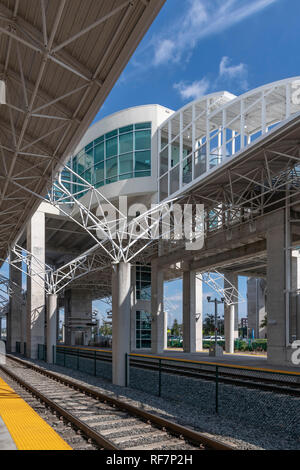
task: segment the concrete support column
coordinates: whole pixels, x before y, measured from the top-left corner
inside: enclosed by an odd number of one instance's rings
[[[52,294],[47,296],[47,354],[47,362],[51,364],[55,363],[55,354],[53,350],[53,346],[56,346],[57,338],[57,294]]]
[[[2,337],[2,317],[0,317],[0,341]]]
[[[11,286],[13,293],[9,300],[9,304],[7,318],[7,352],[16,352],[16,342],[22,342],[22,284],[22,280],[21,263],[18,264],[20,270],[10,264],[9,271],[9,278],[11,282]],[[16,255],[11,252],[10,256],[12,261],[16,261]]]
[[[122,262],[121,263],[113,265],[112,278],[112,378],[113,384],[124,386],[126,385],[126,371],[125,366],[126,354],[130,353],[130,324],[131,302],[131,264]]]
[[[295,340],[300,340],[300,294],[297,292],[300,287],[300,251],[295,250],[292,252],[291,265],[291,288],[293,293],[290,297],[290,325],[291,337]]]
[[[165,323],[164,306],[164,274],[163,270],[159,267],[156,260],[153,260],[151,266],[151,302],[152,324],[151,349],[154,354],[162,354],[164,350],[167,346],[166,334],[167,326]]]
[[[268,343],[268,362],[279,364],[284,364],[286,360],[286,312],[285,283],[285,213],[282,211],[271,216],[269,227],[267,234],[267,301],[268,323],[267,331]]]
[[[191,353],[202,350],[202,282],[199,275],[194,271],[187,271],[183,273],[183,346],[184,352],[188,352]]]
[[[91,338],[91,326],[87,325],[92,322],[92,299],[91,294],[89,291],[82,289],[70,289],[65,291],[65,295],[64,300],[65,304],[64,311],[65,335],[65,345],[88,345]]]
[[[261,324],[264,319],[266,313],[265,298],[266,285],[266,281],[263,279],[250,278],[247,282],[247,300],[248,322],[248,327],[251,338],[254,330],[254,338],[265,338],[266,328],[261,328]]]
[[[225,305],[224,308],[224,317],[225,347],[225,351],[228,353],[234,353],[234,332],[235,314],[235,310],[234,305],[228,305],[230,306]]]
[[[27,227],[27,250],[32,253],[36,259],[32,259],[31,263],[32,271],[30,276],[27,276],[27,311],[26,318],[27,322],[26,327],[26,353],[28,357],[35,359],[38,357],[38,344],[45,344],[45,289],[43,281],[40,276],[35,275],[34,272],[41,272],[41,267],[45,262],[45,213],[37,211],[32,217]]]
[[[224,323],[225,345],[225,351],[228,353],[234,353],[234,339],[238,337],[238,304],[232,305],[228,305],[224,304]],[[225,276],[224,283],[224,289],[230,288],[232,286],[238,290],[238,276],[234,273],[225,272],[224,275]]]

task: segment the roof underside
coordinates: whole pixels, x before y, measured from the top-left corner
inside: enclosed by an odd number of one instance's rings
[[[64,0],[0,0],[0,79],[6,83],[6,104],[0,106],[0,257],[5,257],[9,245],[13,243],[40,202],[38,196],[43,194],[47,184],[55,175],[61,164],[65,162],[84,134],[145,33],[166,0]]]

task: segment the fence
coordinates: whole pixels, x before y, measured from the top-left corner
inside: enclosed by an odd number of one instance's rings
[[[126,386],[170,400],[180,405],[184,403],[192,408],[195,415],[199,412],[206,414],[209,418],[217,415],[226,417],[235,422],[240,421],[259,427],[267,427],[275,432],[299,436],[300,432],[300,373],[288,373],[263,369],[234,366],[217,363],[200,362],[135,354],[127,354],[124,362],[127,380]],[[56,346],[56,364],[112,381],[112,351],[64,346]],[[44,352],[41,347],[40,354]]]
[[[180,403],[184,403],[195,409],[195,413],[200,411],[210,416],[218,414],[234,421],[243,421],[257,427],[267,427],[277,432],[282,432],[298,436],[300,431],[300,373],[288,373],[220,364],[159,357],[130,354],[127,359],[129,372],[128,386],[149,393]]]
[[[112,356],[110,351],[96,349],[82,348],[75,348],[64,346],[56,346],[56,364],[83,372],[110,380],[112,380]]]

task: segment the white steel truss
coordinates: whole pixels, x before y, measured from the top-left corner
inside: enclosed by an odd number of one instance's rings
[[[218,271],[214,270],[214,271],[200,274],[195,277],[211,288],[222,298],[224,298],[224,303],[228,306],[233,305],[237,305],[246,301],[238,290],[224,274],[218,272]]]
[[[213,93],[191,103],[182,108],[162,124],[159,129],[159,163],[160,167],[159,186],[160,201],[171,195],[176,196],[186,191],[186,186],[197,180],[218,165],[226,163],[230,157],[238,155],[256,142],[264,137],[280,123],[289,119],[300,112],[300,103],[298,97],[300,86],[300,77],[294,77],[265,85],[237,97],[227,92]],[[179,147],[179,161],[173,162],[172,145]]]
[[[17,284],[10,280],[2,274],[0,274],[0,317],[8,313],[9,299],[13,296],[15,301],[23,305],[25,302],[25,295],[23,289]]]
[[[0,77],[1,95],[0,118],[0,256],[5,258],[8,245],[13,245],[27,221],[35,201],[34,193],[42,194],[52,175],[66,159],[80,140],[89,124],[98,111],[126,63],[163,4],[165,0],[128,0],[113,2],[94,0],[85,0],[85,8],[80,0],[59,0],[55,1],[37,0],[33,4],[32,0],[0,0]]]

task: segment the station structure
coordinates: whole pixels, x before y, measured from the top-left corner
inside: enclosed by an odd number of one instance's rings
[[[14,11],[0,1],[0,30],[5,40],[1,49],[1,92],[0,119],[1,141],[0,257],[9,264],[10,276],[0,280],[3,296],[2,315],[7,315],[7,348],[37,359],[39,345],[46,345],[48,362],[53,363],[58,332],[58,308],[64,307],[64,339],[66,345],[89,344],[93,322],[92,301],[100,298],[111,302],[113,331],[112,355],[114,384],[125,385],[125,355],[133,350],[162,354],[166,346],[167,321],[164,300],[164,281],[182,278],[183,351],[190,354],[202,350],[203,284],[208,284],[224,298],[225,344],[226,352],[233,352],[238,323],[238,275],[248,276],[249,325],[258,337],[267,334],[269,363],[290,366],[294,342],[300,340],[299,261],[300,220],[299,155],[300,133],[300,76],[262,86],[238,97],[225,91],[206,95],[176,111],[157,105],[144,105],[120,111],[90,126],[95,115],[164,1],[90,2],[89,14],[78,23],[80,4],[57,0],[57,8],[47,12],[42,1],[39,17],[33,18],[27,2],[14,1]],[[175,225],[177,206],[181,218],[190,217],[190,231],[182,240]],[[262,333],[260,325],[267,313],[267,331]],[[26,293],[23,292],[22,279],[26,275]]]

